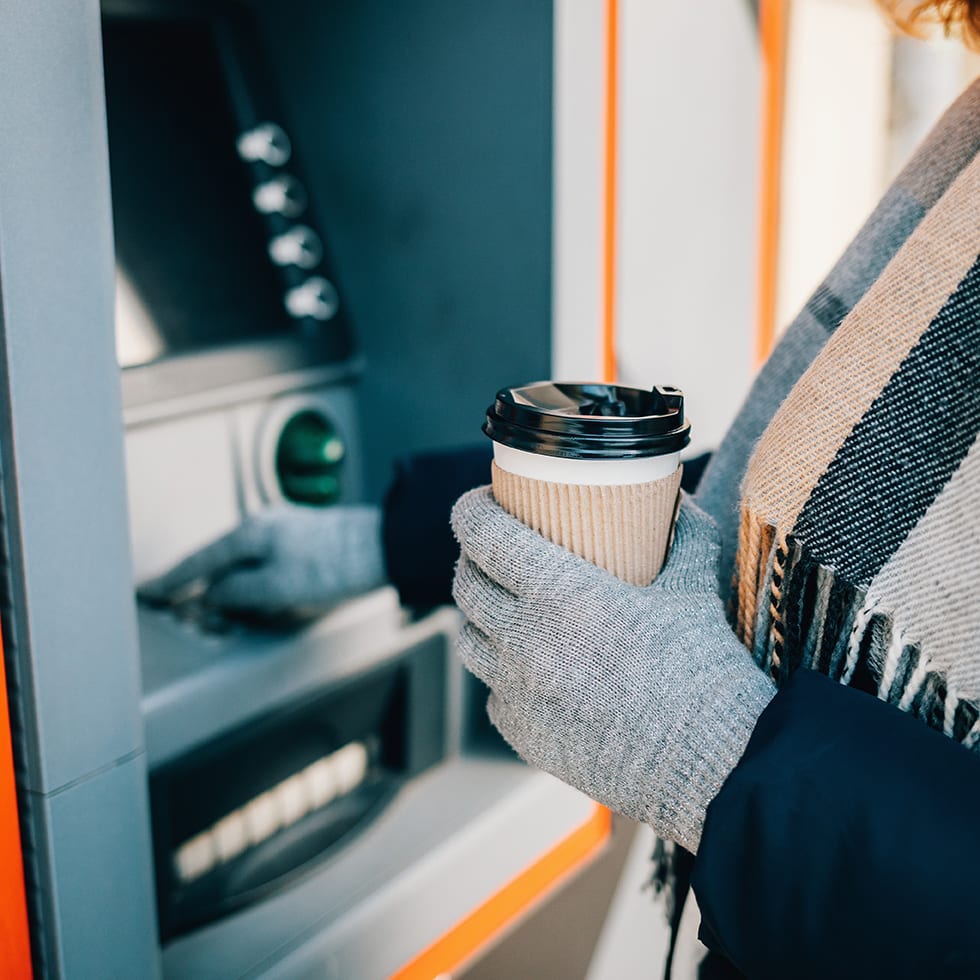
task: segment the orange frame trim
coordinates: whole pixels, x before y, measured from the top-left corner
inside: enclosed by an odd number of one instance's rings
[[[608,810],[596,803],[592,816],[543,856],[457,924],[410,963],[391,976],[390,980],[430,980],[459,968],[488,946],[511,923],[555,890],[604,846],[610,834],[611,818]]]
[[[2,642],[0,637],[0,869],[0,962],[3,966],[3,976],[16,980],[29,980],[32,976],[29,929],[27,912],[10,723]]]
[[[606,0],[605,119],[604,146],[603,240],[603,300],[601,358],[602,381],[615,382],[617,373],[616,342],[616,270],[618,224],[617,219],[618,135],[618,0]]]
[[[777,289],[781,178],[788,13],[788,0],[760,0],[759,19],[762,77],[762,104],[759,207],[759,237],[757,271],[757,310],[754,358],[757,367],[765,361],[774,344]]]

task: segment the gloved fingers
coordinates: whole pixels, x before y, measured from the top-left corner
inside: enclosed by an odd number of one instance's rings
[[[452,590],[454,600],[467,619],[499,643],[509,641],[515,623],[521,621],[518,613],[518,600],[504,588],[489,577],[463,552],[456,567]]]
[[[490,638],[472,623],[468,622],[463,625],[456,639],[456,650],[467,669],[487,685],[493,687],[497,680],[497,655],[496,650]]]
[[[569,736],[565,733],[553,730],[545,731],[535,722],[526,705],[492,691],[488,698],[486,707],[488,716],[495,729],[525,762],[540,769],[555,773],[561,768],[557,764],[557,757],[560,753],[559,744]]]
[[[694,503],[690,496],[684,493],[678,514],[672,547],[667,562],[656,581],[654,587],[691,592],[709,590],[713,593],[717,591],[717,567],[720,555],[720,537],[714,520]]]
[[[452,514],[452,526],[462,550],[484,573],[511,593],[518,596],[536,593],[544,581],[557,586],[557,572],[570,563],[577,563],[595,570],[592,566],[544,538],[509,514],[494,500],[490,487],[482,487],[464,494],[455,504]]]
[[[287,611],[289,604],[278,581],[279,577],[273,569],[260,567],[239,569],[231,572],[210,586],[205,593],[205,600],[207,604],[221,610],[239,612],[253,612],[270,615]]]
[[[521,715],[509,701],[496,692],[492,691],[488,697],[486,706],[488,717],[501,736],[528,762],[527,746],[535,740],[529,737],[531,727],[526,718]]]
[[[267,558],[271,549],[271,536],[265,523],[249,520],[181,561],[167,572],[142,584],[138,589],[138,594],[146,600],[160,602],[174,601],[189,587],[198,582],[209,582],[224,575],[237,565],[247,562],[258,562]]]
[[[487,699],[486,706],[487,715],[494,727],[508,743],[513,748],[526,760],[516,741],[511,730],[512,708],[495,692],[491,691]]]

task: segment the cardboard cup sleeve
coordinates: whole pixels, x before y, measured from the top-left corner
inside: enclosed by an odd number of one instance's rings
[[[495,462],[492,467],[492,492],[500,505],[519,520],[553,542],[590,561],[624,581],[637,586],[649,585],[661,570],[669,550],[680,496],[681,466],[668,476],[651,482],[613,486],[590,486],[548,482],[515,475],[502,469]]]

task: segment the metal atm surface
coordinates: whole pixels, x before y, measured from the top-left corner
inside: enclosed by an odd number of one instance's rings
[[[216,344],[173,349],[119,370],[112,336],[114,267],[101,22],[98,4],[14,5],[0,13],[2,61],[14,82],[0,94],[0,115],[11,138],[0,173],[4,371],[3,532],[9,575],[2,609],[25,836],[27,892],[38,971],[51,976],[296,975],[384,975],[410,962],[568,831],[593,806],[555,781],[527,770],[489,737],[476,690],[447,653],[456,615],[447,609],[409,621],[386,591],[357,600],[304,630],[276,636],[197,630],[202,624],[135,610],[134,585],[277,496],[265,454],[279,417],[312,402],[341,430],[349,449],[340,500],[379,499],[389,464],[398,452],[463,440],[506,363],[532,377],[548,371],[551,5],[460,5],[450,32],[439,3],[335,5],[254,6],[289,117],[279,121],[306,160],[313,229],[332,247],[330,270],[364,347],[363,383],[357,388],[358,357],[308,342],[305,329],[225,335]],[[444,759],[406,780],[382,812],[346,845],[274,894],[159,943],[148,784],[183,762],[203,764],[213,742],[252,735],[309,697],[345,692],[367,674],[405,700],[418,678],[443,732]],[[408,425],[386,426],[385,392],[409,390],[417,373],[451,371],[460,380],[460,404],[429,406]],[[342,106],[351,135],[340,168],[363,189],[353,196],[336,168],[336,128],[324,132],[322,119],[339,110],[331,93],[369,90],[387,113]],[[465,363],[466,330],[499,330],[500,348]],[[291,304],[303,316],[330,307],[328,290],[320,284]],[[106,3],[105,15],[148,16],[149,4]],[[493,146],[513,148],[494,160],[476,135],[494,128]],[[207,4],[167,4],[167,10],[205,12]],[[514,205],[502,211],[491,198],[495,187]],[[340,37],[344,47],[326,60],[323,46]],[[111,176],[126,176],[116,147]],[[270,281],[285,293],[294,286],[276,273]],[[289,679],[274,687],[269,663]],[[375,46],[382,21],[391,45]],[[439,140],[419,139],[425,128],[443,133]],[[370,444],[370,468],[357,452]]]
[[[155,832],[164,975],[182,977],[248,975],[385,976],[400,968],[519,876],[553,845],[594,818],[595,805],[551,778],[528,770],[501,745],[485,721],[479,689],[449,653],[459,616],[449,608],[413,618],[390,587],[350,600],[317,620],[290,629],[260,628],[216,619],[191,605],[179,610],[138,609],[143,685],[142,700]],[[345,448],[335,503],[358,502],[366,493],[364,429],[378,431],[372,402],[357,399],[361,375],[371,378],[372,361],[358,356],[353,334],[342,344],[324,345],[322,335],[336,324],[306,321],[293,331],[268,301],[251,305],[234,294],[234,258],[222,256],[225,295],[234,295],[241,317],[264,316],[259,330],[227,320],[197,337],[192,326],[209,315],[200,285],[186,295],[187,312],[165,311],[175,326],[155,355],[136,357],[122,372],[135,580],[142,581],[265,506],[289,506],[276,449],[289,420],[308,412],[327,419]],[[391,790],[336,838],[317,827],[327,850],[314,855],[313,844],[273,846],[349,799],[338,800],[242,850],[241,840],[223,857],[221,842],[255,804],[256,781],[223,811],[186,795],[221,779],[223,766],[261,755],[262,745],[291,738],[293,719],[321,702],[332,725],[345,698],[371,697],[374,684],[384,701],[368,743],[376,745],[368,776],[389,782]],[[116,222],[120,259],[133,252],[145,262],[146,207],[123,173],[116,211],[136,204],[143,217]],[[249,887],[213,891],[210,909],[194,901],[223,865]],[[187,274],[186,257],[149,266],[156,279],[146,295],[169,295],[159,282]],[[213,835],[216,854],[184,880],[172,869]],[[273,868],[285,847],[305,858],[270,880],[255,878],[256,853]],[[120,277],[119,302],[139,288],[138,260]],[[273,759],[265,796],[278,792],[285,764]],[[127,42],[141,33],[125,18],[108,26]],[[139,153],[125,142],[112,162],[118,171]],[[312,227],[333,230],[312,205],[302,219]],[[240,279],[269,291],[269,278],[258,269]],[[237,252],[246,247],[249,223],[238,218]],[[110,148],[117,146],[110,71]],[[412,361],[432,356],[412,343],[403,355]],[[161,44],[175,44],[174,26],[165,20]],[[315,180],[303,196],[312,203],[321,197]],[[348,307],[343,280],[336,282],[342,310]],[[182,813],[189,808],[214,815],[196,820]],[[263,77],[252,57],[248,82]],[[197,66],[197,76],[215,81],[215,73]],[[295,158],[287,164],[292,174],[302,173]],[[304,141],[282,127],[296,148]]]

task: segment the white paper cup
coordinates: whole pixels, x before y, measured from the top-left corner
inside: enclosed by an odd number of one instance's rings
[[[652,392],[615,386],[543,383],[500,391],[483,428],[494,440],[493,495],[507,511],[544,536],[633,585],[650,585],[664,564],[672,536],[681,480],[680,450],[689,440],[689,426],[683,416],[683,395],[675,389],[656,389]],[[595,414],[597,393],[605,390],[608,403],[599,401],[599,410],[618,410],[617,415]],[[629,414],[639,409],[647,414]]]

